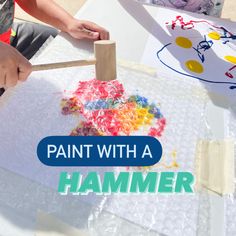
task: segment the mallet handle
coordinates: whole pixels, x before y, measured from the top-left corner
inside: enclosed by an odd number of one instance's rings
[[[32,67],[32,71],[39,71],[48,70],[64,68],[73,67],[85,66],[94,65],[96,64],[96,59],[93,59],[89,60],[81,60],[71,61],[55,63],[45,64],[33,65]]]

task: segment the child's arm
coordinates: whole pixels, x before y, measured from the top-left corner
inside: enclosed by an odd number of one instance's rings
[[[34,17],[40,20],[57,28],[62,31],[66,32],[75,38],[79,39],[86,38],[95,40],[100,39],[104,40],[109,39],[109,35],[108,31],[92,22],[84,21],[79,21],[74,18],[62,8],[58,5],[52,0],[16,0],[20,7],[29,14]]]

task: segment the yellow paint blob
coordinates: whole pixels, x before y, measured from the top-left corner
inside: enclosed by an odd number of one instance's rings
[[[192,72],[200,74],[203,73],[204,69],[203,67],[198,61],[194,60],[190,60],[185,63],[187,64],[185,64],[188,69]]]
[[[234,56],[225,56],[225,60],[226,60],[231,63],[234,64],[236,64],[236,57]]]
[[[220,40],[221,37],[219,33],[214,31],[212,33],[211,31],[208,35],[211,39],[216,40]]]
[[[193,47],[191,46],[193,45],[191,41],[187,38],[183,37],[177,37],[176,40],[176,44],[181,47],[184,48],[188,49]]]

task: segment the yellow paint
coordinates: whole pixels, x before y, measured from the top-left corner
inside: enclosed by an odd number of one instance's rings
[[[176,40],[176,44],[181,47],[184,48],[188,49],[192,48],[192,44],[193,45],[191,41],[192,40],[187,39],[189,38],[181,37],[177,37]]]
[[[146,119],[154,119],[154,114],[152,114],[148,113],[146,117],[148,118]]]
[[[155,166],[145,167],[147,166],[141,167],[139,167],[139,170],[144,171],[149,171],[155,167],[162,167],[166,169],[178,169],[180,166],[177,161],[177,151],[175,150],[171,152],[171,159],[172,159],[170,163],[171,164],[167,164],[166,159],[165,161],[166,157],[164,156],[162,156],[161,160],[163,161],[159,163],[154,165]]]
[[[219,33],[214,31],[212,33],[211,31],[208,35],[211,39],[216,40],[220,40],[221,37]]]
[[[176,158],[177,156],[177,151],[175,149],[174,152],[173,150],[171,154],[173,158]]]
[[[231,63],[234,64],[236,64],[236,57],[234,56],[225,56],[225,60],[226,60]]]
[[[148,109],[146,108],[142,108],[138,111],[141,113],[145,114],[145,116],[148,112]]]
[[[116,110],[115,115],[117,120],[119,120],[122,125],[121,130],[124,133],[128,135],[130,135],[133,131],[137,131],[140,127],[147,125],[151,125],[155,117],[154,114],[150,114],[149,112],[149,108],[138,108],[140,107],[135,104],[131,104],[131,102],[129,107],[128,104],[126,104],[127,106],[122,107],[118,110]]]
[[[147,119],[148,120],[145,120],[144,124],[147,125],[151,125],[152,121],[151,123],[151,120]]]
[[[166,169],[176,169],[180,167],[180,166],[177,161],[177,151],[175,150],[173,150],[171,154],[171,159],[172,159],[169,165],[168,163],[167,165],[166,158],[165,156],[162,156],[161,160],[163,161],[159,163],[154,166],[159,167],[160,167],[160,166],[165,168]]]
[[[202,65],[202,63],[201,65],[198,61],[194,60],[190,60],[185,63],[185,64],[187,68],[188,69],[192,72],[200,74],[203,73],[204,69]]]

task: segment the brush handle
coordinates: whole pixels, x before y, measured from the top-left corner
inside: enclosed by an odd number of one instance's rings
[[[72,67],[76,67],[85,66],[94,65],[96,64],[96,60],[95,59],[91,59],[89,60],[81,60],[73,61],[63,62],[55,63],[45,64],[33,65],[32,67],[32,71],[40,71],[56,69],[67,68]]]

